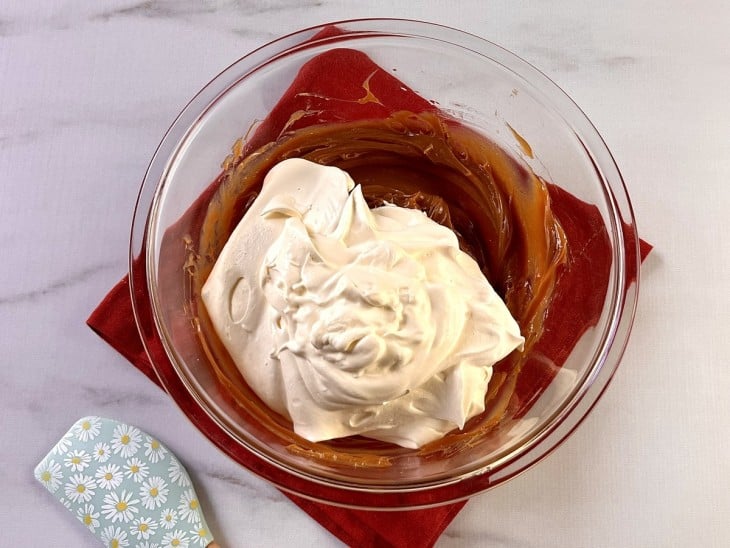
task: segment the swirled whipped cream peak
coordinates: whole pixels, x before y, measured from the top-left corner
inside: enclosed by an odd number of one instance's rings
[[[524,343],[517,324],[474,260],[460,249],[456,235],[420,211],[387,204],[370,210],[360,188],[345,171],[299,159],[288,159],[274,166],[266,177],[261,191],[231,235],[203,288],[202,297],[215,330],[248,384],[271,409],[291,419],[296,434],[315,442],[357,434],[415,449],[463,426],[468,419],[484,411],[486,393],[493,365]]]

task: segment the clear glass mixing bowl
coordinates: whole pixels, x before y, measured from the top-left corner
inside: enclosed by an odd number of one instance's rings
[[[548,78],[515,55],[481,38],[438,25],[406,20],[354,20],[307,29],[276,40],[241,58],[211,81],[186,106],[165,135],[145,175],[133,221],[130,251],[130,275],[135,317],[150,358],[163,385],[194,424],[229,456],[286,491],[327,503],[371,509],[399,509],[432,506],[463,499],[504,482],[542,459],[565,439],[593,407],[616,370],[630,332],[638,291],[639,242],[630,203],[620,173],[603,141],[581,110]],[[508,150],[541,177],[578,199],[580,206],[567,214],[578,219],[587,212],[597,221],[595,232],[605,243],[605,262],[581,264],[578,249],[568,257],[597,308],[592,321],[581,328],[556,356],[533,355],[534,363],[549,361],[550,380],[484,440],[458,451],[427,455],[402,448],[375,449],[327,444],[322,454],[337,454],[337,458],[325,458],[292,442],[291,435],[282,435],[281,421],[275,422],[240,403],[247,392],[242,379],[227,379],[216,373],[214,353],[196,315],[197,295],[190,281],[200,218],[192,213],[204,210],[224,160],[238,139],[267,116],[305,63],[334,47],[359,50],[446,114],[475,129]],[[546,331],[543,337],[560,337],[564,334]]]

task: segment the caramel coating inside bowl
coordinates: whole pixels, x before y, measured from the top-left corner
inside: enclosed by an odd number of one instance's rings
[[[314,125],[283,134],[279,139],[247,155],[239,142],[224,163],[217,192],[211,200],[200,231],[191,241],[191,307],[199,323],[199,335],[219,379],[235,400],[285,444],[290,452],[317,460],[361,467],[387,467],[392,457],[412,451],[358,436],[314,444],[294,434],[289,421],[268,409],[245,382],[218,339],[202,304],[196,299],[226,241],[261,188],[264,177],[272,166],[287,158],[297,157],[346,170],[360,184],[371,207],[387,202],[424,211],[433,220],[454,230],[462,249],[475,259],[488,280],[502,297],[518,323],[526,342],[523,351],[516,351],[496,365],[486,398],[486,412],[470,420],[462,431],[455,431],[417,451],[421,457],[450,455],[479,443],[509,417],[509,403],[523,365],[542,333],[545,316],[552,300],[559,267],[565,262],[568,241],[550,206],[550,195],[545,183],[525,166],[489,139],[457,122],[429,113],[398,112],[384,119]]]

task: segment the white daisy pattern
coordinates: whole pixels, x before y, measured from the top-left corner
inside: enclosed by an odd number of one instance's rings
[[[211,538],[210,534],[207,529],[203,524],[199,523],[190,531],[191,539],[191,543],[198,546],[203,547],[207,546],[211,542]]]
[[[180,530],[174,530],[176,531],[166,533],[162,540],[162,548],[189,548],[189,540],[186,533]]]
[[[135,427],[104,418],[89,416],[78,420],[40,463],[34,469],[35,478],[81,522],[108,547],[121,548],[153,548],[172,547],[204,548],[213,542],[189,476],[179,460],[156,438]]]
[[[64,460],[64,466],[71,469],[74,472],[80,472],[89,466],[92,457],[85,451],[77,449],[68,453],[67,454]]]
[[[168,468],[168,473],[172,481],[176,484],[181,487],[189,487],[191,484],[188,476],[186,472],[180,463],[175,457],[171,455],[170,458],[170,464]]]
[[[176,510],[168,508],[162,511],[160,515],[159,524],[161,528],[168,529],[172,529],[176,525],[178,520]]]
[[[147,436],[144,444],[145,452],[145,456],[149,461],[149,462],[154,464],[164,459],[167,453],[167,451],[157,439]]]
[[[135,457],[128,460],[125,466],[124,473],[127,478],[132,479],[136,484],[142,481],[149,475],[149,469],[147,464],[143,462],[138,458]]]
[[[60,464],[56,463],[54,459],[50,459],[43,462],[37,467],[36,466],[35,475],[36,479],[42,483],[51,493],[55,493],[55,492],[61,484],[61,481],[63,476]]]
[[[110,463],[104,466],[100,466],[97,470],[95,476],[97,483],[100,488],[109,490],[116,489],[122,483],[123,479],[121,467],[114,463]]]
[[[72,444],[73,438],[73,433],[69,432],[61,438],[52,451],[52,454],[58,455],[62,455],[67,453]]]
[[[129,541],[126,532],[120,528],[110,525],[104,529],[100,537],[101,541],[109,548],[121,548],[129,546]]]
[[[111,449],[108,443],[100,442],[94,446],[92,454],[94,460],[100,463],[104,463],[108,461],[111,456]]]
[[[74,503],[88,503],[93,498],[96,488],[96,483],[92,477],[84,474],[79,473],[72,476],[65,485],[64,490],[67,498]]]
[[[100,420],[96,417],[88,417],[77,422],[73,430],[74,435],[80,440],[84,442],[95,439],[99,434],[101,430]]]
[[[100,526],[99,518],[100,514],[95,509],[94,505],[90,504],[85,504],[84,506],[78,509],[77,514],[78,519],[85,525],[89,528],[92,533],[94,532],[96,528]]]
[[[181,520],[184,519],[191,523],[196,523],[200,521],[199,502],[193,489],[189,489],[184,492],[181,498],[177,509]]]
[[[114,430],[112,441],[112,448],[115,454],[119,454],[124,458],[128,458],[134,456],[139,449],[142,439],[140,431],[136,428],[125,424],[119,424]]]
[[[151,517],[143,517],[141,518],[135,519],[130,529],[130,533],[135,536],[137,540],[148,540],[155,532],[157,528],[157,525]]]
[[[139,499],[132,499],[133,493],[123,490],[120,495],[115,490],[105,495],[102,507],[102,513],[106,519],[114,523],[121,521],[128,524],[140,510],[135,506],[139,503]]]
[[[169,492],[167,484],[162,477],[154,476],[143,483],[139,493],[141,502],[144,507],[149,510],[152,510],[160,507],[167,502],[167,496]]]

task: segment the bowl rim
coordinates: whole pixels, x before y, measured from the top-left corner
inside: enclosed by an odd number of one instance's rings
[[[513,53],[483,38],[443,25],[408,19],[366,18],[325,23],[294,32],[263,45],[234,62],[212,79],[189,101],[165,133],[148,166],[137,198],[131,230],[129,253],[130,290],[135,321],[147,354],[160,382],[189,420],[226,455],[283,490],[308,499],[355,508],[398,510],[434,506],[465,499],[514,477],[534,465],[560,446],[584,419],[604,392],[617,368],[627,343],[637,303],[639,279],[639,240],[632,208],[623,179],[607,146],[585,114],[562,89],[543,73]],[[293,468],[240,439],[234,440],[219,417],[207,407],[175,364],[176,354],[165,333],[165,327],[157,314],[154,293],[155,266],[152,252],[155,234],[149,219],[155,219],[159,203],[159,191],[180,147],[197,122],[231,86],[259,68],[296,49],[318,43],[309,41],[314,34],[332,26],[346,29],[336,40],[355,36],[394,35],[441,40],[491,59],[536,86],[553,101],[561,117],[571,116],[571,128],[592,161],[603,187],[615,242],[612,268],[615,272],[609,321],[587,379],[576,393],[528,443],[489,465],[447,480],[398,486],[366,486],[335,481]]]

